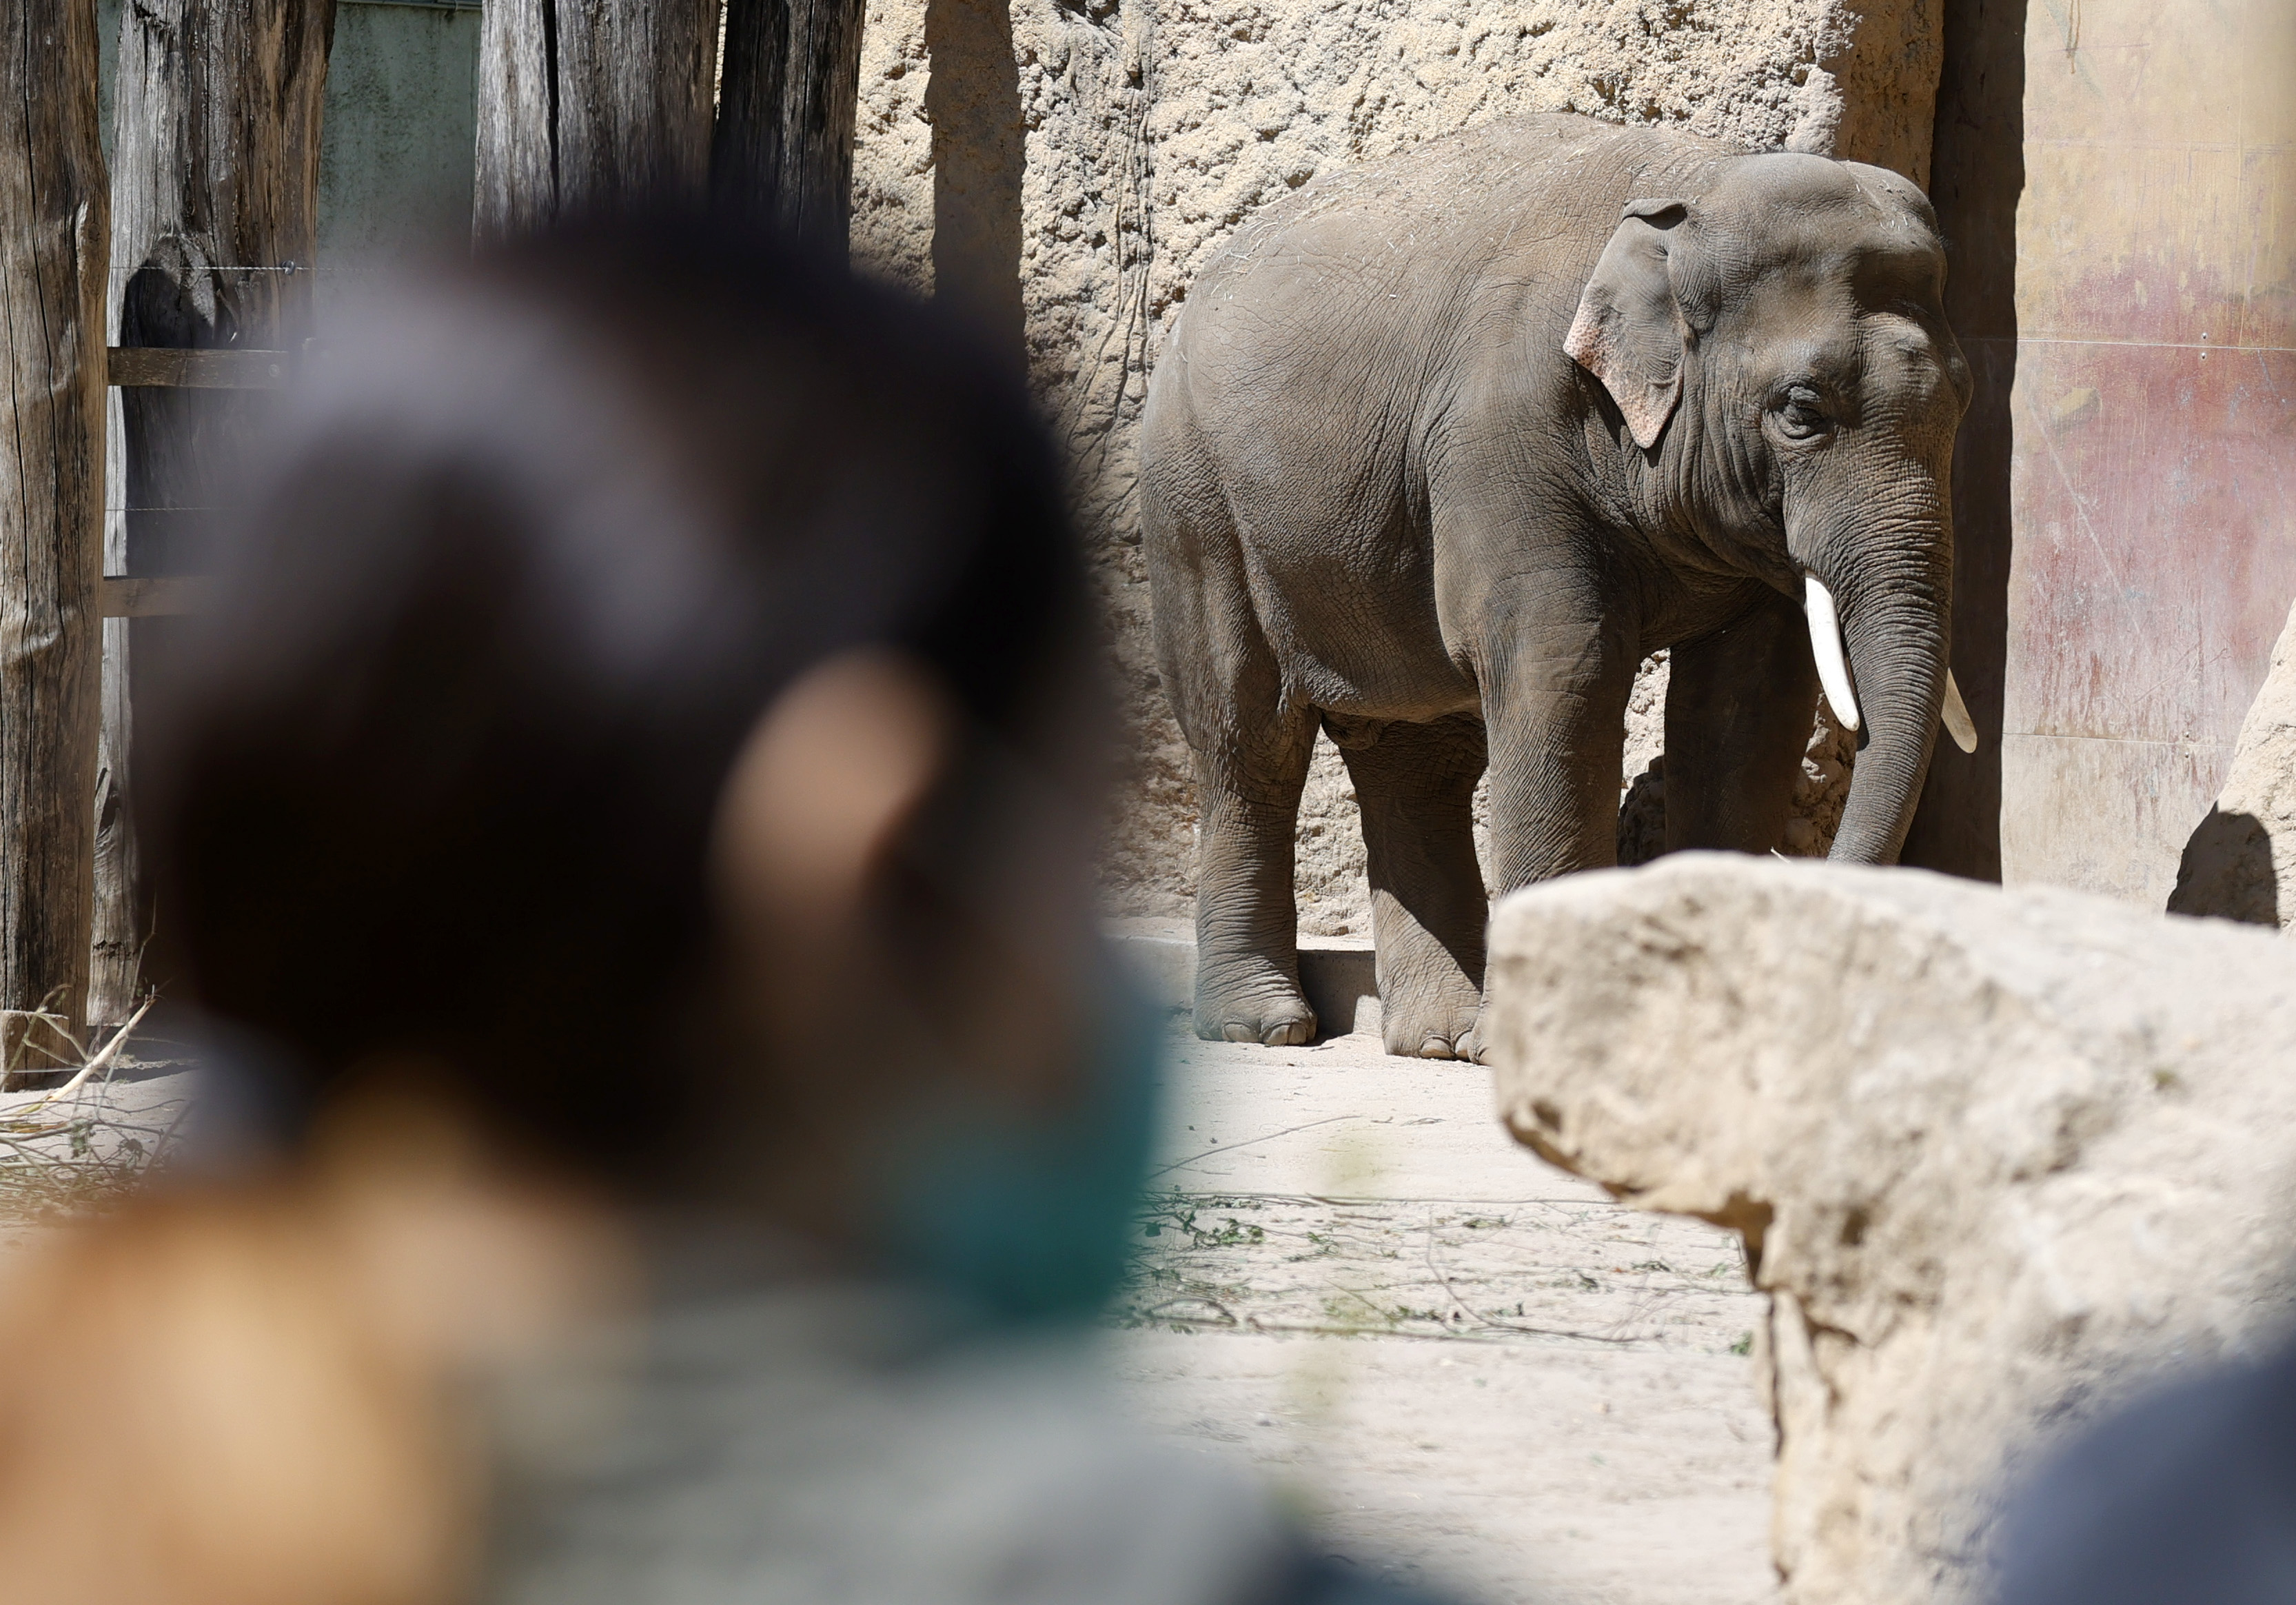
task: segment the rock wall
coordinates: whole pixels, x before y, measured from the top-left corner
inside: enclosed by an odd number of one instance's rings
[[[2296,1210],[2296,951],[2273,934],[2049,889],[2002,890],[1932,875],[1701,854],[1529,888],[1502,903],[1492,933],[1488,1034],[1503,1115],[1520,1140],[1644,1208],[1698,1216],[1742,1232],[1756,1282],[1774,1301],[1759,1354],[1779,1434],[1772,1543],[1791,1605],[1949,1605],[1983,1593],[1987,1527],[2002,1484],[2067,1431],[2171,1370],[2266,1350],[2290,1316],[2290,1225]]]
[[[1137,912],[1174,912],[1192,891],[1193,802],[1185,750],[1157,689],[1135,499],[1135,430],[1149,368],[1200,265],[1252,212],[1332,166],[1356,163],[1499,114],[1564,109],[1618,121],[1673,122],[1706,135],[1871,160],[1925,181],[1940,47],[1941,0],[871,0],[865,41],[852,238],[858,262],[974,309],[992,335],[1024,351],[1030,379],[1074,465],[1077,501],[1095,551],[1140,764],[1109,865],[1119,901]],[[1301,900],[1309,929],[1363,928],[1362,850],[1344,770],[1322,743],[1302,815]],[[1820,732],[1804,791],[1823,793],[1846,745]],[[1832,829],[1821,801],[1796,840],[1820,852]],[[1631,754],[1622,792],[1648,760]]]

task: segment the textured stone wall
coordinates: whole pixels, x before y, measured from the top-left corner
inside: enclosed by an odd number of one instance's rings
[[[1925,181],[1939,52],[1939,0],[1879,0],[1860,11],[1827,0],[872,0],[865,44],[853,239],[857,261],[974,309],[989,334],[1023,348],[1032,382],[1075,466],[1077,501],[1094,545],[1140,761],[1110,865],[1122,902],[1141,912],[1176,911],[1191,890],[1193,800],[1185,752],[1160,698],[1146,634],[1149,605],[1136,522],[1135,431],[1150,366],[1198,268],[1246,217],[1327,169],[1372,158],[1497,115],[1562,109],[1617,121],[1669,121],[1703,134],[1874,160]],[[1303,811],[1300,893],[1307,929],[1363,931],[1362,848],[1345,775],[1327,744],[1320,749]],[[1803,778],[1803,827],[1788,846],[1822,851],[1840,807],[1848,745],[1821,728]],[[1656,749],[1646,728],[1631,742],[1622,794]],[[1652,727],[1652,669],[1636,700]]]

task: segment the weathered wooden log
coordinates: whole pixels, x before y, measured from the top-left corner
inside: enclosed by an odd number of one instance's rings
[[[518,235],[562,217],[598,214],[702,195],[708,180],[718,16],[718,0],[488,0],[481,33],[473,233],[481,243]]]
[[[94,0],[0,1],[0,282],[1,439],[10,443],[0,461],[0,1063],[11,1075],[74,1061],[86,1013],[94,845],[92,812],[99,716],[99,654],[96,589],[101,572],[107,193],[99,126]]]
[[[127,617],[102,608],[100,638],[102,698],[94,809],[94,857],[88,1009],[92,1028],[118,1017],[121,1001],[139,988],[142,951],[138,867],[127,787],[133,722],[129,680],[132,633]],[[126,455],[120,391],[112,388],[107,394],[104,457],[104,515],[101,569],[108,576],[126,570]],[[100,597],[115,582],[108,578],[99,583]]]
[[[102,580],[99,594],[99,613],[107,623],[131,619],[183,615],[202,611],[209,605],[214,582],[207,576],[169,576],[144,578],[109,577]],[[99,833],[104,823],[99,815]]]
[[[141,0],[123,9],[117,83],[111,257],[116,265],[108,314],[120,346],[204,353],[171,359],[145,352],[129,359],[120,399],[124,472],[114,475],[115,497],[127,509],[107,556],[115,571],[142,577],[205,570],[208,510],[228,502],[226,473],[271,399],[244,389],[185,388],[207,381],[244,381],[250,363],[268,372],[278,352],[299,350],[312,334],[321,122],[335,0]],[[107,627],[92,1015],[109,1024],[133,1008],[144,921],[138,912],[130,815],[132,631],[116,623]]]
[[[293,363],[293,354],[281,350],[144,347],[113,347],[107,354],[108,382],[114,386],[129,388],[166,387],[215,389],[279,389],[287,386]]]
[[[756,209],[780,227],[842,259],[847,250],[864,9],[863,0],[727,0],[723,72],[712,164],[712,185],[721,200]]]

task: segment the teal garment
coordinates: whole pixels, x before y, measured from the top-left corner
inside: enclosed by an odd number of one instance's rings
[[[498,1455],[483,1577],[473,1596],[484,1605],[1371,1605],[1303,1589],[1300,1544],[1278,1504],[1244,1468],[1144,1434],[1124,1420],[1082,1329],[1036,1325],[951,1340],[946,1313],[906,1288],[734,1273],[717,1288],[682,1269],[640,1331],[603,1335],[555,1370],[511,1377],[492,1398]]]
[[[503,1379],[490,1396],[500,1461],[480,1601],[488,1605],[1431,1605],[1429,1600],[1312,1544],[1258,1477],[1194,1444],[1146,1436],[1117,1408],[1085,1324],[1119,1284],[1153,1134],[1162,1021],[1146,1002],[1124,992],[1111,1004],[1078,1104],[1057,1117],[1032,1120],[944,1107],[903,1119],[888,1138],[880,1247],[888,1278],[862,1283],[824,1277],[805,1254],[741,1222],[657,1222],[648,1258],[657,1302],[640,1329],[570,1346],[565,1360]]]
[[[997,1324],[1087,1321],[1106,1305],[1126,1274],[1128,1239],[1145,1183],[1155,1124],[1162,1035],[1158,1010],[1131,986],[1111,979],[1099,1040],[1077,1106],[1055,1117],[1037,1119],[952,1099],[900,1120],[886,1148],[880,1237],[887,1268]]]
[[[496,1458],[477,1605],[1437,1605],[1426,1596],[1313,1543],[1250,1469],[1193,1441],[1148,1435],[1126,1418],[1084,1329],[1043,1325],[985,1331],[909,1288],[808,1276],[802,1256],[735,1222],[656,1222],[649,1261],[658,1302],[633,1328],[600,1329],[479,1383],[472,1395]]]

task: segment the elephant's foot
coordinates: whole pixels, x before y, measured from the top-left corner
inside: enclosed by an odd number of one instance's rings
[[[1398,907],[1378,907],[1375,912],[1380,951],[1380,982],[1383,1044],[1388,1054],[1436,1059],[1468,1058],[1472,1056],[1472,1032],[1481,1008],[1480,990],[1456,954]],[[1478,975],[1481,967],[1480,952],[1471,955]]]
[[[1488,1065],[1488,1044],[1483,1033],[1482,1022],[1479,1018],[1474,1027],[1455,1041],[1454,1057],[1461,1061],[1480,1065]]]
[[[1491,1064],[1490,1043],[1487,1030],[1487,1021],[1479,1017],[1473,1029],[1456,1043],[1456,1058],[1480,1065]]]
[[[1471,991],[1464,997],[1420,998],[1382,995],[1382,1035],[1385,1049],[1390,1055],[1436,1059],[1471,1059],[1475,1057],[1474,1033],[1480,1000]]]
[[[1317,1017],[1295,983],[1264,960],[1207,967],[1198,973],[1193,1024],[1198,1036],[1205,1040],[1251,1042],[1275,1047],[1305,1045],[1315,1037]]]
[[[1483,1007],[1483,998],[1456,970],[1413,985],[1409,977],[1386,982],[1380,989],[1380,1032],[1390,1053],[1408,1058],[1474,1058],[1474,1021]]]

